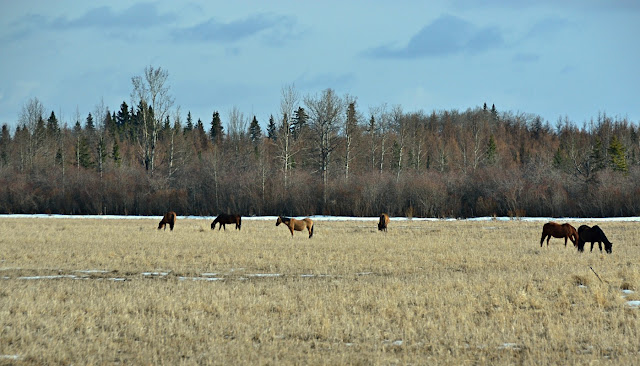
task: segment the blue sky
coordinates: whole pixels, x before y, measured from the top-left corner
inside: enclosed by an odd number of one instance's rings
[[[187,112],[209,124],[213,111],[219,111],[224,121],[233,107],[248,117],[255,114],[264,127],[270,114],[278,116],[282,86],[293,84],[302,96],[315,94],[327,88],[357,97],[359,110],[367,116],[371,107],[400,104],[405,111],[462,110],[494,103],[499,111],[538,114],[553,125],[562,116],[580,125],[602,112],[640,123],[640,43],[635,39],[640,32],[640,1],[636,1],[464,0],[440,1],[201,1],[184,2],[170,1],[24,1],[0,0],[0,122],[15,127],[23,106],[31,98],[39,98],[49,114],[52,110],[65,122],[73,125],[77,110],[83,119],[101,103],[114,110],[125,100],[130,105],[131,77],[142,74],[146,66],[161,67],[169,72],[168,85],[185,118]]]

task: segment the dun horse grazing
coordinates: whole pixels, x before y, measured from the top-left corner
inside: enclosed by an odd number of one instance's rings
[[[307,229],[309,233],[309,238],[313,237],[314,226],[313,222],[310,218],[306,218],[301,220],[286,217],[278,216],[276,223],[276,227],[283,223],[288,227],[293,238],[294,231],[302,231],[305,229]]]
[[[170,211],[165,214],[163,218],[160,222],[158,227],[158,231],[159,230],[164,228],[166,231],[166,225],[168,224],[170,228],[171,232],[173,230],[176,220],[176,213],[172,211]]]
[[[578,229],[579,240],[578,241],[578,251],[583,252],[585,243],[590,241],[591,245],[591,251],[593,251],[594,243],[597,242],[600,250],[602,253],[602,247],[601,243],[603,242],[607,253],[612,253],[612,244],[598,225],[591,227],[585,225],[581,225]]]
[[[579,235],[574,227],[568,223],[560,224],[554,222],[550,222],[543,225],[542,237],[540,241],[540,245],[542,248],[545,237],[547,240],[547,246],[549,245],[549,241],[551,237],[560,238],[565,238],[565,248],[567,244],[567,239],[571,240],[576,247]]]
[[[214,220],[211,224],[211,230],[215,229],[216,224],[219,223],[219,230],[224,227],[224,228],[226,232],[226,224],[235,224],[235,228],[238,230],[242,229],[241,228],[241,217],[240,215],[230,214],[232,215],[226,214],[220,214]]]
[[[387,229],[390,219],[388,215],[389,214],[383,213],[380,216],[378,226],[378,230],[381,231],[387,231]]]

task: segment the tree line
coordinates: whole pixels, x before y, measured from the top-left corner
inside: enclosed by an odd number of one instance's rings
[[[141,76],[133,76],[131,99],[112,109],[102,103],[84,118],[77,113],[70,121],[61,121],[35,97],[24,104],[14,133],[4,124],[0,136],[0,213],[33,213],[159,215],[171,209],[181,215],[216,215],[220,213],[238,213],[242,215],[329,215],[376,216],[385,211],[393,216],[424,217],[525,216],[580,217],[633,216],[640,215],[640,128],[625,118],[612,117],[602,113],[581,127],[567,118],[559,118],[553,125],[534,114],[499,112],[494,105],[455,110],[405,112],[400,105],[381,105],[362,110],[354,96],[337,94],[332,88],[302,97],[294,86],[283,86],[279,108],[264,123],[234,108],[225,116],[213,110],[210,120],[202,121],[176,107],[169,92],[167,71],[149,66]]]

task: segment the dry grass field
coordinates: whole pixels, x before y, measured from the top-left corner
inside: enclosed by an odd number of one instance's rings
[[[640,224],[630,222],[599,223],[614,244],[612,255],[587,251],[579,255],[570,243],[565,249],[562,239],[552,239],[549,247],[539,247],[542,222],[510,221],[391,221],[388,233],[378,232],[374,221],[317,221],[313,239],[298,231],[293,239],[286,228],[269,221],[243,220],[242,230],[210,231],[210,220],[179,219],[173,232],[156,230],[159,219],[122,220],[3,218],[0,222],[0,364],[158,364],[363,365],[416,364],[440,365],[511,364],[532,365],[555,364],[636,364],[640,358],[639,309],[628,305],[628,300],[640,300]]]

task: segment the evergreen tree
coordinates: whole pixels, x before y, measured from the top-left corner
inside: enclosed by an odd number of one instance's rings
[[[211,124],[210,133],[209,131],[210,137],[212,142],[216,143],[222,140],[223,136],[223,128],[219,113],[216,110],[213,114]]]
[[[85,128],[87,132],[91,134],[92,133],[95,131],[95,126],[92,114],[90,112],[87,117],[86,122]]]
[[[60,131],[58,121],[56,117],[54,112],[52,111],[50,116],[47,121],[46,129],[49,136],[55,136]]]
[[[277,134],[275,121],[273,115],[270,115],[268,127],[267,125],[267,137],[271,140],[275,142],[277,138]]]
[[[626,151],[625,147],[615,134],[614,136],[612,136],[608,150],[610,158],[610,163],[613,170],[626,173],[628,172],[628,167],[625,155]]]
[[[497,159],[497,147],[493,133],[490,137],[488,142],[486,154],[487,158],[487,164],[489,165],[494,165]]]
[[[291,131],[294,139],[298,138],[305,127],[308,120],[308,116],[303,107],[299,107],[293,114],[293,118],[291,127]]]
[[[105,117],[103,123],[105,131],[106,131],[112,136],[116,136],[117,132],[117,127],[115,119],[112,118],[112,114],[107,107]]]
[[[79,138],[79,142],[76,148],[76,155],[78,160],[77,162],[81,167],[86,168],[91,168],[94,164],[91,158],[90,148],[86,137],[83,136]]]
[[[112,149],[111,157],[116,167],[120,167],[122,159],[120,155],[120,148],[117,140],[114,140],[113,146]]]
[[[496,109],[495,104],[492,104],[491,110],[491,114],[494,121],[497,121],[498,119],[498,113]]]
[[[553,158],[553,167],[557,169],[562,169],[564,165],[564,155],[562,149],[559,147],[556,151]]]
[[[43,141],[46,135],[47,131],[45,122],[42,117],[39,117],[36,124],[34,132],[34,138],[37,146],[41,146],[40,145]]]
[[[261,128],[257,120],[256,116],[254,116],[252,121],[250,124],[249,129],[249,133],[251,141],[255,144],[259,142],[262,138],[262,133]]]
[[[183,130],[184,135],[185,134],[193,130],[194,127],[192,117],[190,111],[187,113],[186,125]]]
[[[11,141],[11,137],[8,126],[6,123],[2,125],[2,129],[0,135],[0,164],[4,165],[8,165],[9,153],[9,145]]]
[[[61,148],[58,148],[56,152],[55,159],[55,163],[60,166],[61,166],[64,164],[63,153]]]

